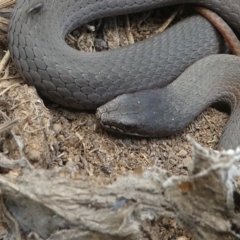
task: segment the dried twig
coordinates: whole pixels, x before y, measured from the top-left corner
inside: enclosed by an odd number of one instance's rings
[[[13,127],[18,123],[18,119],[13,119],[15,120],[10,120],[0,125],[0,133],[1,133],[12,128]]]
[[[0,63],[0,72],[3,72],[7,66],[9,62],[10,58],[10,53],[11,52],[7,51],[2,59]]]
[[[0,5],[0,9],[6,7],[8,7],[16,3],[16,0],[1,0]]]
[[[172,13],[170,17],[164,22],[164,24],[160,25],[162,26],[158,28],[155,32],[155,34],[161,33],[162,32],[170,25],[177,15],[182,8],[180,8],[178,9]]]
[[[129,19],[128,15],[126,15],[124,16],[125,20],[125,24],[126,24],[125,30],[128,38],[129,44],[134,44],[135,41],[134,40],[133,34],[132,34],[130,25],[129,20]]]

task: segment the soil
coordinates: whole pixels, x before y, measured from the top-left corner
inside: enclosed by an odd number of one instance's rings
[[[19,123],[13,128],[14,133],[23,141],[23,152],[29,160],[36,168],[55,169],[61,174],[76,178],[80,175],[89,175],[89,177],[96,177],[104,183],[114,181],[117,177],[155,164],[175,175],[187,175],[188,166],[191,161],[191,145],[185,137],[189,135],[205,146],[216,149],[219,138],[228,118],[227,114],[212,108],[207,109],[180,134],[167,138],[140,138],[110,134],[96,127],[96,119],[94,113],[76,111],[58,106],[39,97],[34,87],[28,86],[20,77],[16,77],[17,71],[10,62],[9,74],[5,73],[0,83],[0,109],[11,119],[19,119]],[[90,51],[119,47],[129,44],[129,39],[126,33],[126,24],[128,20],[125,15],[100,22],[91,23],[90,26],[100,24],[100,31],[90,32],[86,27],[74,31],[68,38],[69,44],[73,46],[79,45],[81,50]],[[175,16],[174,22],[184,17],[182,9],[172,8],[163,9],[128,16],[134,41],[139,41],[154,35],[173,12],[178,10],[177,18]],[[173,239],[184,240],[191,239],[191,235],[181,229],[173,219],[164,218],[154,222],[145,222],[141,227],[145,239]],[[1,137],[1,151],[13,159],[20,158],[19,147],[10,135],[6,133]],[[2,33],[0,38],[2,42],[1,46],[7,46],[6,33]],[[7,120],[2,114],[1,123]]]

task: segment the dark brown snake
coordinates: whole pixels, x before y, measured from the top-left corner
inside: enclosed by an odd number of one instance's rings
[[[134,135],[149,136],[166,136],[180,131],[203,110],[208,106],[217,101],[229,103],[231,110],[231,115],[220,141],[220,146],[226,148],[236,148],[240,143],[239,109],[240,91],[240,61],[238,57],[227,55],[214,55],[223,51],[225,45],[223,39],[207,20],[197,15],[189,18],[172,27],[162,34],[142,42],[120,49],[96,53],[90,53],[80,52],[69,47],[65,42],[66,35],[78,26],[99,18],[137,12],[150,9],[177,4],[197,4],[213,10],[227,22],[237,34],[240,34],[240,0],[235,0],[18,0],[13,12],[9,28],[9,47],[11,56],[21,75],[30,84],[34,85],[40,94],[55,102],[68,107],[82,109],[95,109],[102,105],[97,112],[97,116],[104,127],[113,130]],[[116,99],[104,105],[103,104],[116,97]],[[177,76],[177,80],[171,83]]]

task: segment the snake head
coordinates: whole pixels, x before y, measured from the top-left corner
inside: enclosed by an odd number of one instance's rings
[[[100,126],[109,131],[124,134],[142,136],[141,132],[137,130],[142,127],[139,124],[139,114],[141,111],[141,105],[136,102],[138,101],[132,101],[132,97],[131,94],[125,94],[121,96],[120,96],[113,100],[98,108],[96,114],[97,119],[100,124]]]
[[[179,112],[172,111],[175,105],[174,101],[169,94],[168,90],[166,89],[148,90],[129,94],[125,94],[120,96],[100,107],[97,110],[96,116],[101,126],[106,130],[123,134],[147,137],[161,137],[168,136],[183,129],[187,125],[179,123]]]

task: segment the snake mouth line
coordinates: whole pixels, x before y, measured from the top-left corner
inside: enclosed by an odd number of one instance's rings
[[[102,128],[107,130],[108,131],[119,134],[124,135],[134,136],[139,137],[150,137],[152,136],[143,135],[142,133],[142,135],[135,132],[132,132],[127,129],[125,130],[119,128],[112,125],[108,125],[103,123],[103,122],[100,121],[100,125]]]

